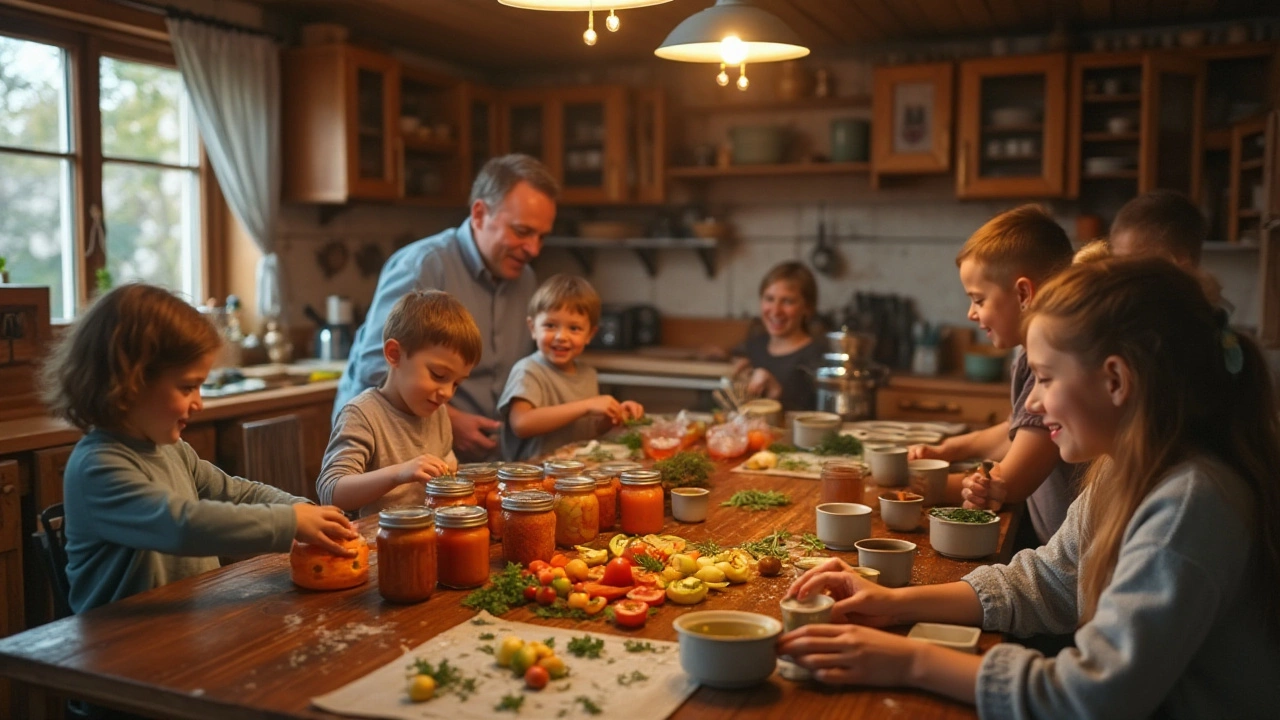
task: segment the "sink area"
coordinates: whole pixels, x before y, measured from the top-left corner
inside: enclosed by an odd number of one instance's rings
[[[232,368],[238,372],[242,379],[202,387],[202,395],[205,399],[222,398],[256,392],[338,379],[345,368],[345,361],[302,360],[291,364],[278,363]],[[219,374],[220,370],[215,370],[211,375],[211,380]]]

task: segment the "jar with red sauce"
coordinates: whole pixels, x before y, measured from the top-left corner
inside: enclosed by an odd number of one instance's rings
[[[484,508],[472,505],[446,506],[436,511],[435,521],[438,555],[438,580],[440,585],[451,588],[463,589],[480,587],[487,582],[490,572],[490,543],[487,512]]]
[[[427,505],[433,509],[437,509],[448,506],[477,505],[477,498],[474,485],[470,480],[451,478],[439,478],[426,483],[425,489]]]
[[[383,510],[379,514],[379,532],[377,536],[379,593],[388,601],[400,603],[415,603],[429,599],[437,584],[437,538],[434,526],[434,511],[424,507],[402,507]]]
[[[654,470],[630,470],[622,473],[620,478],[621,488],[619,495],[619,504],[622,532],[633,535],[655,534],[661,532],[664,522],[664,493],[659,472]]]
[[[490,512],[490,530],[493,541],[503,537],[503,524],[502,499],[510,494],[527,490],[542,489],[543,471],[539,466],[522,463],[506,463],[499,467],[497,475],[499,483],[498,492],[485,507]]]
[[[506,561],[527,565],[535,560],[549,562],[555,553],[556,529],[555,499],[553,495],[542,490],[525,490],[505,495],[502,500],[503,526],[503,555]]]
[[[500,500],[498,496],[498,470],[502,463],[472,463],[460,465],[455,477],[472,481],[475,487],[476,505],[483,507],[488,511],[488,523],[492,540],[497,539],[492,537],[495,524],[500,522]]]
[[[586,467],[584,462],[571,459],[556,459],[546,461],[543,467],[545,475],[543,482],[544,489],[549,492],[555,493],[555,481],[560,478],[581,476],[585,471]]]
[[[618,481],[617,476],[607,471],[598,468],[587,472],[586,477],[591,478],[595,483],[594,491],[596,496],[599,510],[599,522],[598,531],[602,532],[612,529],[617,523],[617,498],[618,488],[613,484]]]

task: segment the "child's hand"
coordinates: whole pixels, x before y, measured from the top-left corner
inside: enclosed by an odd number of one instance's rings
[[[984,509],[995,512],[1000,509],[1007,495],[1007,488],[1000,475],[1000,467],[997,463],[992,469],[989,479],[980,472],[975,472],[963,480],[963,489],[961,494],[964,499],[963,507],[971,509]]]
[[[620,406],[624,412],[624,419],[641,419],[644,415],[644,409],[642,405],[634,401],[623,401]]]
[[[293,504],[296,519],[295,539],[301,542],[318,546],[336,555],[348,557],[355,557],[355,551],[340,546],[338,541],[355,539],[359,535],[340,508],[333,506],[318,506],[305,503]]]
[[[749,397],[761,397],[777,399],[781,396],[782,388],[777,379],[767,370],[763,368],[756,368],[749,378],[746,390]]]
[[[424,454],[398,465],[395,477],[396,485],[418,482],[425,483],[432,479],[449,473],[449,467],[445,460],[430,454]]]
[[[593,415],[607,417],[614,424],[620,424],[625,418],[625,413],[621,403],[611,396],[607,395],[600,395],[584,401],[588,410],[588,414]]]
[[[908,450],[908,461],[920,459],[938,459],[950,461],[942,444],[934,445],[926,445],[922,444],[910,446]]]

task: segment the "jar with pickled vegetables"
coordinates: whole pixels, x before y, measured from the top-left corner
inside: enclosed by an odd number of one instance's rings
[[[475,506],[450,506],[437,510],[435,518],[435,527],[438,551],[438,581],[442,586],[458,589],[481,587],[488,580],[490,569],[490,543],[487,517],[488,513],[484,508]]]
[[[654,470],[632,470],[621,473],[621,489],[619,495],[621,530],[625,533],[633,535],[655,534],[661,532],[664,522],[664,493],[659,472]]]
[[[560,478],[581,476],[585,471],[585,463],[571,459],[556,459],[546,461],[543,466],[545,475],[543,482],[544,489],[549,492],[555,493],[555,481]]]
[[[470,480],[450,478],[442,478],[426,482],[426,497],[428,507],[435,509],[448,506],[471,505],[477,505],[477,498],[473,484]]]
[[[598,468],[588,472],[586,476],[592,479],[595,483],[595,492],[599,509],[599,533],[612,529],[617,523],[617,498],[618,488],[613,484],[618,481],[618,477],[607,471]]]
[[[535,560],[550,561],[555,552],[556,528],[555,499],[553,495],[542,490],[526,490],[505,495],[502,500],[503,526],[503,554],[506,561],[527,565]]]
[[[837,460],[824,462],[821,467],[820,476],[821,487],[820,492],[820,502],[862,503],[864,499],[865,483],[870,471],[865,464],[858,462]]]
[[[379,593],[389,602],[414,603],[429,599],[437,584],[437,538],[434,527],[434,511],[424,507],[404,507],[384,510],[379,513],[379,532],[377,537]]]
[[[483,507],[488,511],[488,525],[492,541],[498,539],[492,536],[496,531],[500,536],[500,530],[495,530],[495,524],[500,522],[501,515],[500,502],[498,495],[498,470],[502,463],[468,463],[460,466],[456,474],[457,478],[471,480],[475,487],[476,505]]]
[[[589,542],[597,536],[599,529],[599,502],[595,493],[596,483],[594,479],[583,476],[559,477],[556,482],[556,501],[555,510],[557,523],[556,536],[556,543],[563,547],[571,547]]]
[[[505,463],[498,468],[498,493],[487,501],[486,508],[490,514],[490,531],[492,540],[500,540],[503,535],[503,524],[502,499],[512,493],[542,488],[543,470],[539,466],[521,463]]]

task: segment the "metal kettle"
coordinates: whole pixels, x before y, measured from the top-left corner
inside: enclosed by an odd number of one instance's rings
[[[350,323],[328,323],[308,304],[304,309],[304,314],[319,326],[315,341],[315,355],[318,359],[326,361],[341,361],[347,359],[353,343],[354,331]]]

